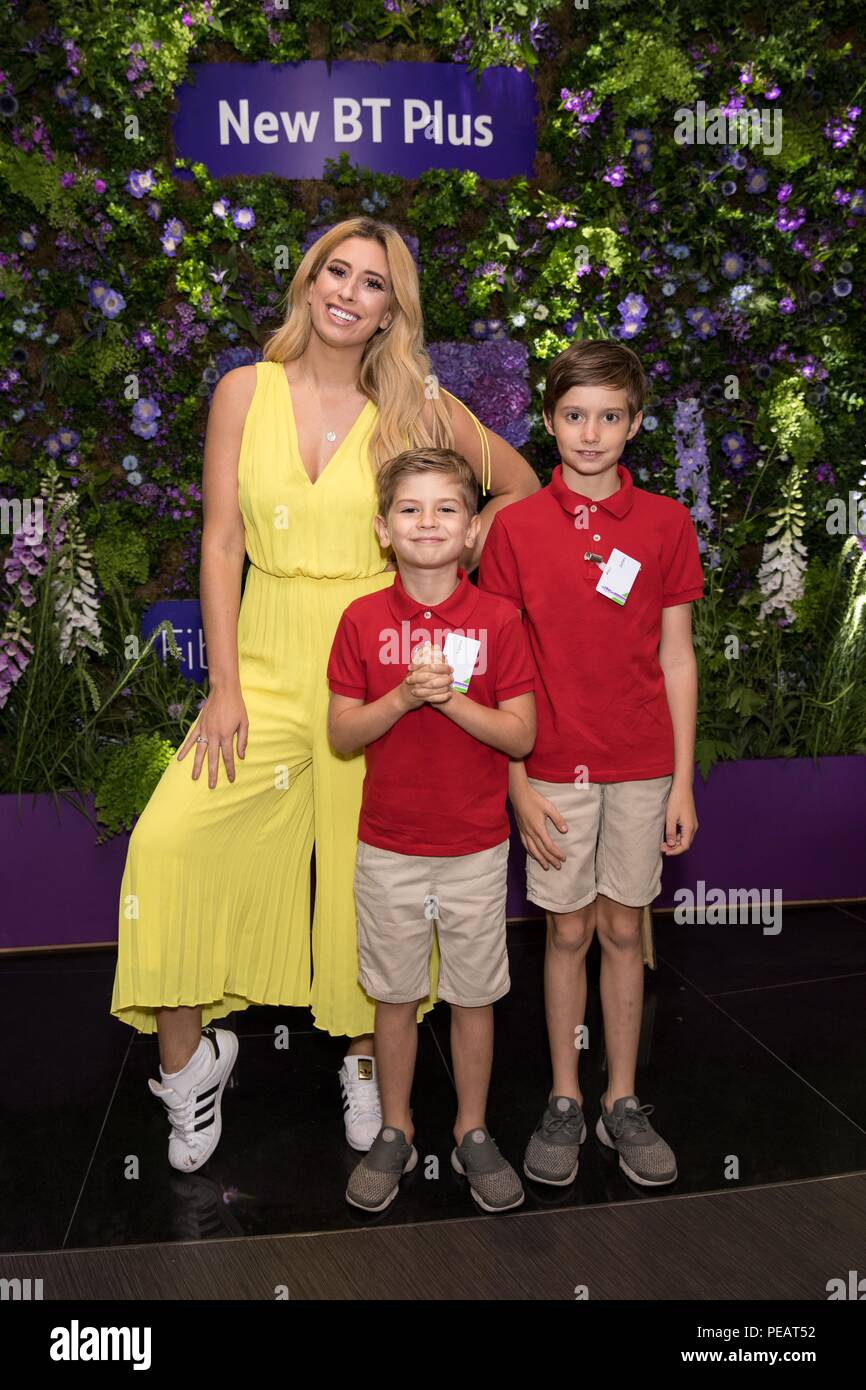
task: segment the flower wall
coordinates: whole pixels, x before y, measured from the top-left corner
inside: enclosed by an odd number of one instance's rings
[[[624,457],[638,484],[682,499],[694,517],[707,574],[707,599],[694,607],[701,682],[698,760],[865,751],[866,571],[864,505],[864,297],[863,38],[844,3],[634,3],[576,4],[521,0],[462,4],[364,0],[290,4],[63,3],[4,4],[0,91],[0,178],[6,215],[0,235],[0,497],[3,501],[0,684],[3,790],[63,788],[95,792],[103,827],[130,824],[204,695],[137,639],[141,612],[156,599],[197,596],[202,449],[209,397],[222,373],[259,358],[265,334],[278,323],[290,275],[313,238],[340,218],[364,212],[400,226],[418,262],[434,374],[527,457],[545,482],[557,459],[538,406],[545,364],[572,340],[603,336],[627,341],[640,355],[652,386],[642,429]],[[202,165],[175,176],[170,121],[173,95],[191,62],[330,58],[520,65],[532,71],[539,103],[536,178],[484,183],[471,173],[433,170],[413,182],[370,173],[342,156],[319,182],[262,178],[213,180]],[[710,115],[702,130],[688,123],[700,102]]]

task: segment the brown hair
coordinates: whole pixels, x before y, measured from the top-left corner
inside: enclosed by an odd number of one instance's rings
[[[379,513],[386,521],[394,500],[398,484],[405,478],[419,473],[434,472],[456,476],[459,485],[462,489],[470,518],[476,514],[478,501],[478,484],[470,465],[461,454],[452,449],[423,447],[404,451],[384,463],[379,470],[376,478]]]
[[[626,389],[630,420],[642,409],[647,382],[640,360],[632,350],[623,344],[607,340],[586,340],[571,344],[548,365],[543,398],[543,408],[551,423],[557,402],[574,386],[601,386],[613,389]]]

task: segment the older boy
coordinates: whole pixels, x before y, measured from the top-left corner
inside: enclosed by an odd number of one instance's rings
[[[493,1003],[510,989],[505,930],[506,876],[510,829],[506,808],[509,761],[530,751],[535,733],[533,666],[520,616],[509,603],[479,592],[457,561],[478,536],[477,483],[465,459],[451,450],[427,448],[404,452],[379,470],[376,532],[383,547],[393,546],[398,569],[393,586],[353,601],[342,615],[327,668],[330,687],[329,737],[337,753],[367,749],[355,877],[361,985],[376,1002],[375,1038],[383,1123],[373,1145],[349,1178],[347,1201],[367,1211],[382,1211],[396,1196],[401,1176],[417,1164],[410,1096],[417,1052],[417,1006],[430,992],[428,966],[435,918],[441,959],[438,997],[451,1003],[451,1044],[458,1103],[451,1166],[468,1177],[474,1200],[486,1211],[503,1211],[523,1202],[522,1183],[486,1129],[485,1113],[493,1047]]]
[[[697,827],[692,789],[697,683],[691,636],[691,603],[704,593],[697,538],[688,511],[680,502],[636,488],[619,456],[641,424],[644,377],[638,357],[622,344],[604,341],[574,343],[550,364],[543,401],[546,428],[555,436],[561,460],[547,488],[497,513],[481,556],[479,586],[522,608],[537,671],[538,737],[531,755],[510,765],[510,793],[527,859],[528,899],[547,909],[545,995],[553,1078],[548,1104],[526,1148],[524,1173],[540,1182],[562,1187],[575,1179],[586,1129],[577,1072],[586,1000],[585,956],[595,930],[603,950],[600,982],[609,1079],[596,1128],[598,1139],[618,1153],[621,1170],[643,1187],[670,1183],[678,1176],[673,1151],[649,1124],[634,1087],[643,997],[642,910],[659,893],[661,854],[676,855],[688,849]]]

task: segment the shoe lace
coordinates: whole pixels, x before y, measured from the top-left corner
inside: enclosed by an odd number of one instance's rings
[[[167,1108],[171,1127],[187,1145],[191,1144],[195,1134],[194,1126],[195,1120],[195,1097],[191,1095]]]
[[[648,1115],[654,1111],[654,1105],[647,1104],[637,1108],[630,1108],[625,1110],[622,1115],[614,1120],[614,1132],[617,1138],[621,1137],[624,1131],[628,1125],[629,1136],[634,1136],[646,1133],[649,1128]]]
[[[549,1132],[557,1132],[563,1128],[568,1136],[577,1138],[581,1131],[581,1119],[579,1113],[567,1113],[561,1114],[555,1114],[546,1118],[545,1129]]]

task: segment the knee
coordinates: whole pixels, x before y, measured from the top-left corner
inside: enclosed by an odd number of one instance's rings
[[[643,909],[610,904],[600,907],[597,918],[597,929],[602,948],[618,951],[627,951],[636,949],[640,943]]]
[[[570,913],[548,913],[548,938],[554,949],[577,952],[585,951],[590,945],[595,927],[595,903]]]

